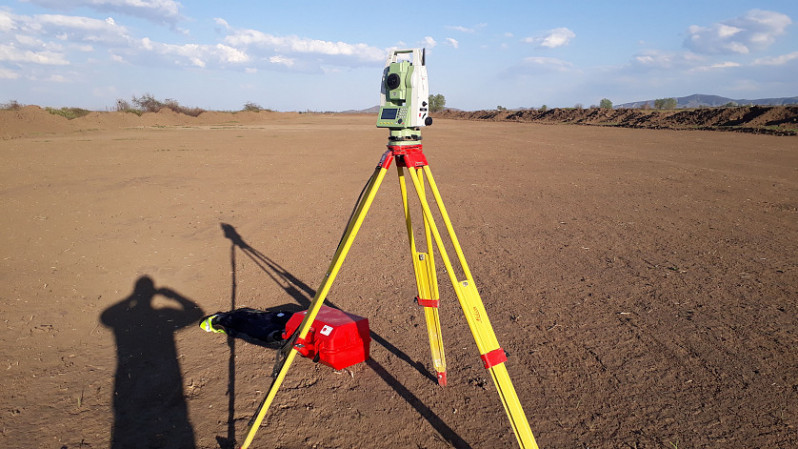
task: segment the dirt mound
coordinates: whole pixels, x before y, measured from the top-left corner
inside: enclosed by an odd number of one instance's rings
[[[70,119],[53,114],[38,106],[27,106],[16,109],[0,110],[0,140],[75,132],[103,130],[113,130],[142,127],[172,127],[249,125],[272,122],[279,119],[294,119],[299,114],[267,111],[256,112],[252,111],[228,112],[206,111],[195,117],[179,113],[167,108],[155,113],[146,112],[140,115],[130,112],[92,112],[82,117]]]
[[[54,115],[37,106],[27,106],[17,109],[0,111],[0,139],[4,139],[23,136],[33,136],[45,134],[65,132],[71,129],[66,118]]]
[[[496,121],[514,121],[544,123],[557,123],[659,129],[692,129],[732,131],[794,136],[798,134],[798,106],[753,106],[732,108],[705,108],[669,111],[634,109],[601,109],[597,108],[581,109],[558,108],[545,110],[492,111],[459,111],[447,110],[437,113],[438,117],[456,119]]]

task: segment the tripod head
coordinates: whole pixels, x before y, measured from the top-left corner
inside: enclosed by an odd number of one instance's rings
[[[376,126],[382,128],[390,128],[390,141],[416,141],[421,139],[420,127],[432,125],[432,119],[429,115],[429,91],[427,73],[425,62],[425,49],[406,49],[404,50],[392,50],[387,60],[382,77],[379,114]]]

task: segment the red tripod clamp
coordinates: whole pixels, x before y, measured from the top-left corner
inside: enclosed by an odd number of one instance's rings
[[[378,166],[382,168],[388,168],[395,157],[400,167],[413,168],[418,168],[429,165],[423,152],[423,148],[421,144],[413,145],[387,145],[388,149],[381,159]]]
[[[440,299],[426,299],[419,297],[421,296],[416,296],[415,301],[419,306],[426,307],[438,308],[440,303]]]

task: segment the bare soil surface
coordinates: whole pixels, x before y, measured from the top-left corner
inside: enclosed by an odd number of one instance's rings
[[[498,121],[514,121],[544,123],[558,123],[635,128],[693,130],[712,130],[793,136],[798,135],[798,106],[754,106],[750,107],[710,108],[667,110],[576,108],[564,109],[505,111],[496,110],[467,112],[452,110],[445,110],[437,115],[444,118]]]
[[[35,108],[0,112],[0,315],[4,324],[0,330],[0,448],[227,448],[242,442],[248,422],[269,386],[275,351],[201,331],[196,325],[201,315],[243,307],[302,310],[320,284],[356,198],[384,150],[387,132],[375,128],[373,116],[260,113],[200,115],[99,113],[69,121]],[[539,445],[544,448],[798,447],[798,145],[793,137],[440,119],[424,132],[425,151],[501,345],[511,354],[506,364]],[[374,338],[369,361],[339,372],[301,357],[294,364],[251,447],[306,448],[478,448],[517,447],[506,416],[445,275],[439,273],[449,386],[441,389],[430,377],[430,358],[422,310],[412,302],[416,295],[397,181],[389,175],[328,298],[334,306],[369,318]]]

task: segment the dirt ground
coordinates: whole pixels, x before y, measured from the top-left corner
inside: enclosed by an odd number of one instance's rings
[[[375,128],[373,116],[290,114],[211,114],[194,120],[167,114],[95,114],[69,122],[34,109],[0,112],[0,276],[0,391],[0,448],[227,448],[242,442],[248,421],[269,385],[275,351],[201,331],[196,325],[202,315],[240,307],[299,310],[306,307],[323,277],[356,198],[384,150],[387,132]],[[590,448],[798,447],[798,139],[789,137],[703,131],[650,130],[525,123],[440,120],[424,131],[426,154],[500,342],[510,355],[507,366],[538,443],[544,448]],[[253,444],[253,448],[479,448],[516,447],[515,438],[446,277],[441,272],[441,315],[449,368],[447,388],[430,380],[430,358],[422,310],[412,302],[416,294],[396,177],[389,175],[328,298],[337,307],[369,318],[374,337],[370,361],[340,372],[303,358],[295,362]]]

